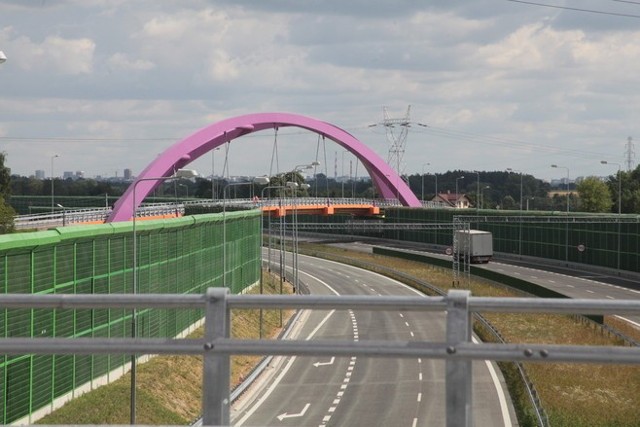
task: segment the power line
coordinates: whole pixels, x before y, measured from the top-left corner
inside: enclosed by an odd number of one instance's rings
[[[636,1],[626,0],[611,0],[611,1],[623,3],[633,4],[640,5],[640,2]]]
[[[589,158],[606,156],[606,153],[586,151],[583,149],[570,149],[547,145],[537,144],[533,144],[517,140],[476,134],[468,132],[430,126],[427,128],[415,131],[422,133],[430,133],[437,136],[464,141],[492,145],[507,147],[521,150],[525,149],[533,151],[557,154],[566,154],[578,157]]]
[[[552,5],[534,2],[530,1],[518,0],[506,0],[506,1],[518,3],[538,6],[559,9],[590,13],[605,15],[632,18],[639,19],[640,15],[629,14],[612,12],[602,11],[587,9],[577,8],[564,6]]]
[[[176,141],[178,138],[88,138],[66,137],[21,137],[1,136],[0,141],[26,141],[30,142],[45,141],[70,142],[114,142],[147,141]]]
[[[184,139],[184,136],[178,137],[147,137],[133,138],[121,137],[117,138],[99,137],[87,138],[75,137],[26,137],[0,136],[0,141],[3,141],[42,142],[52,141],[57,142],[109,142],[164,141],[172,141],[176,142]],[[283,131],[280,127],[279,136],[288,136],[307,135],[314,132],[304,130],[295,130]],[[263,133],[258,132],[250,134],[242,135],[242,138],[258,138],[267,136]],[[343,128],[345,130],[351,131],[368,129],[369,126],[359,126],[355,127]]]

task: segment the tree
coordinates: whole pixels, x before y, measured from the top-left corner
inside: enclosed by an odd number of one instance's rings
[[[580,210],[586,212],[609,212],[612,205],[611,196],[608,185],[599,179],[599,178],[591,176],[584,179],[577,185],[577,191],[579,195],[579,202]]]
[[[502,209],[507,210],[514,210],[518,207],[513,197],[509,195],[506,195],[502,200]]]
[[[7,204],[0,195],[0,234],[5,234],[10,233],[14,231],[14,220],[15,212],[11,206]]]
[[[0,152],[0,195],[4,198],[10,195],[10,183],[11,179],[10,174],[10,170],[5,166],[6,154],[5,152]]]
[[[8,197],[10,193],[10,174],[9,170],[5,165],[6,153],[0,151],[0,234],[3,234],[12,232],[14,226],[13,219],[15,215],[15,211],[5,201],[6,197]]]

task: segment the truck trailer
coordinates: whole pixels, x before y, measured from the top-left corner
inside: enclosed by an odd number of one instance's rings
[[[492,233],[487,231],[477,230],[460,230],[455,232],[457,239],[457,253],[454,252],[453,256],[458,256],[458,259],[466,258],[467,250],[469,255],[469,259],[471,263],[487,263],[492,259],[493,253],[493,248]]]

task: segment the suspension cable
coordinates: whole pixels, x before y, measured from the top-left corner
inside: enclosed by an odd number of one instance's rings
[[[273,171],[273,167],[274,159],[275,157],[276,167],[276,174],[280,173],[279,172],[279,167],[278,152],[277,145],[278,127],[274,125],[274,140],[273,144],[271,160],[269,176],[274,176]]]

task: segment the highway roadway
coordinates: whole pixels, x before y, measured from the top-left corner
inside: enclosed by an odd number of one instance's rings
[[[575,270],[559,267],[536,267],[528,265],[516,264],[498,261],[492,261],[487,264],[477,264],[473,266],[493,271],[524,280],[552,290],[571,298],[580,299],[590,299],[629,300],[640,299],[640,281],[622,278],[612,274],[596,273],[586,270]],[[351,249],[371,251],[372,245],[363,243],[354,243],[346,245],[343,244],[339,246],[347,246]],[[627,315],[618,317],[631,323],[640,328],[640,316],[631,316]],[[429,252],[428,256],[434,256],[444,259],[450,259],[450,256]],[[422,251],[406,250],[410,252],[419,253]],[[397,246],[390,249],[398,250]]]
[[[352,425],[445,426],[445,398],[444,361],[417,359],[302,357],[280,357],[275,359],[261,377],[231,408],[232,424],[238,426],[307,426]],[[306,310],[295,323],[292,337],[298,339],[399,340],[445,341],[445,314],[437,312],[415,312],[350,310],[346,311]],[[313,294],[338,295],[397,295],[423,297],[416,291],[396,281],[362,269],[325,260],[299,255],[299,277]],[[487,362],[473,362],[473,418],[475,426],[509,426],[517,424],[514,412],[500,373],[494,364]]]
[[[548,271],[536,268],[514,265],[498,262],[491,262],[480,267],[534,283],[572,298],[581,299],[596,299],[625,300],[640,299],[640,291],[635,289],[617,284],[609,283],[607,281],[628,282],[630,286],[637,286],[638,283],[601,274],[574,271],[570,274]],[[640,328],[640,316],[617,316],[628,321]]]

